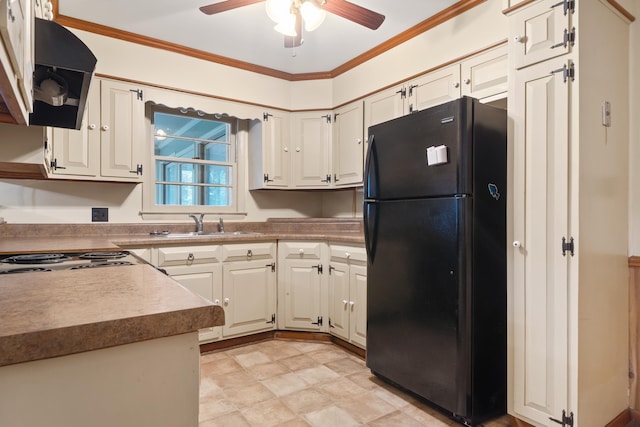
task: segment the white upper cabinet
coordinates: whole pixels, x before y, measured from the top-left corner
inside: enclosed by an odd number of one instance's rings
[[[517,69],[570,52],[574,43],[575,32],[571,24],[573,13],[563,7],[569,2],[544,0],[535,2],[525,6],[509,19],[511,41],[510,48],[513,63]]]
[[[332,164],[334,185],[337,187],[362,183],[363,177],[364,136],[363,111],[363,101],[357,101],[334,111],[333,118],[333,130],[332,137],[333,149]]]
[[[0,104],[0,117],[4,123],[28,124],[29,114],[32,110],[33,98],[32,80],[34,63],[33,28],[33,6],[31,0],[6,0],[0,2],[0,34],[3,43],[0,43],[0,93],[2,98]]]
[[[288,113],[276,110],[264,111],[262,121],[255,120],[251,122],[251,130],[249,134],[249,145],[250,189],[271,188],[287,188],[290,183],[291,169],[290,132],[290,121]]]
[[[508,62],[507,45],[503,45],[493,49],[482,53],[466,60],[461,63],[461,83],[462,95],[480,99],[491,97],[501,94],[505,97],[508,89]]]
[[[409,113],[415,112],[459,98],[461,94],[460,83],[460,64],[455,64],[437,70],[424,75],[409,82],[407,86],[407,96],[408,108],[406,111]]]
[[[293,129],[291,142],[292,154],[292,183],[296,188],[307,187],[330,187],[332,180],[330,161],[331,149],[331,111],[313,111],[309,112],[292,114]]]
[[[364,117],[365,135],[368,136],[368,127],[385,122],[404,115],[405,113],[405,105],[406,89],[404,85],[399,85],[376,93],[368,97],[364,101]]]

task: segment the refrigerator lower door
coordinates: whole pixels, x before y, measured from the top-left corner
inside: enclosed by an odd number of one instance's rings
[[[471,198],[463,197],[442,198],[381,202],[376,203],[376,225],[374,235],[369,238],[375,242],[376,254],[368,263],[368,293],[367,366],[376,374],[402,387],[423,397],[455,415],[466,416],[469,379],[467,308],[469,273],[467,246],[470,228]]]

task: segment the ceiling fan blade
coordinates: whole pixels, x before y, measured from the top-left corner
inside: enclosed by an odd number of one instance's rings
[[[211,15],[241,7],[261,2],[264,0],[227,0],[216,3],[200,7],[199,9],[204,13],[208,15]]]
[[[301,46],[303,42],[302,33],[302,20],[301,15],[298,10],[296,14],[295,30],[297,35],[295,36],[284,36],[284,48],[291,48]]]
[[[385,16],[378,13],[362,7],[345,0],[327,0],[323,7],[327,11],[373,30],[378,29],[385,19]]]

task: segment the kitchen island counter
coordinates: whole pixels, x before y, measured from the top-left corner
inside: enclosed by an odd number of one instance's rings
[[[4,275],[0,284],[0,312],[3,318],[0,327],[0,366],[72,354],[197,331],[201,328],[222,325],[224,321],[224,313],[222,308],[192,293],[153,267],[143,264],[105,269],[71,270]]]

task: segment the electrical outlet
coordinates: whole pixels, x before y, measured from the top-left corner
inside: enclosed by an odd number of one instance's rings
[[[92,208],[92,222],[108,222],[108,208]]]

